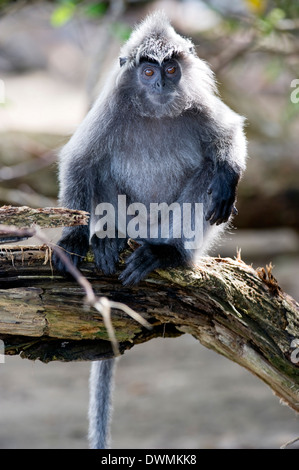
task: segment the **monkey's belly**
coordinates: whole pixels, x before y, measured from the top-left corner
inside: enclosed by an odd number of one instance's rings
[[[148,177],[140,178],[140,179],[136,188],[136,181],[134,187],[126,186],[126,195],[130,204],[139,202],[148,207],[152,203],[165,203],[170,204],[175,202],[186,182],[186,178],[178,178],[177,176],[165,178],[165,175],[160,175],[150,178],[149,182]]]

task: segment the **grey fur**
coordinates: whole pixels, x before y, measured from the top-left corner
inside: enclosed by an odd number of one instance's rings
[[[125,239],[98,238],[94,232],[98,218],[95,214],[95,207],[102,202],[110,202],[116,207],[118,194],[125,194],[129,203],[140,202],[148,207],[151,202],[166,203],[202,202],[205,210],[204,231],[204,240],[199,250],[186,250],[183,245],[184,239],[178,241],[171,237],[157,241],[147,237],[141,240],[141,245],[129,258],[125,269],[119,278],[126,284],[136,284],[152,270],[193,262],[198,257],[204,255],[222,233],[231,217],[238,182],[246,165],[246,141],[243,130],[244,119],[224,104],[218,96],[213,73],[207,64],[197,56],[192,42],[176,33],[165,16],[160,11],[149,17],[133,31],[131,37],[123,47],[105,88],[84,120],[61,152],[59,166],[60,204],[69,208],[85,210],[91,213],[90,227],[66,227],[59,243],[67,252],[79,254],[70,256],[76,264],[86,253],[91,242],[97,268],[108,274],[115,272],[119,253],[127,243]],[[106,427],[109,420],[110,366],[112,362],[93,364],[91,376],[90,435],[92,447],[106,445]],[[142,82],[141,75],[144,61],[154,61],[162,77],[167,60],[176,60],[181,73],[179,82],[163,81],[164,92],[160,95],[153,93],[153,89]],[[64,267],[54,254],[54,264],[62,271]]]

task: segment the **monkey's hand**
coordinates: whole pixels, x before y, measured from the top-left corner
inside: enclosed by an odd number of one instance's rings
[[[82,226],[76,227],[68,227],[63,230],[63,233],[61,238],[57,244],[69,258],[76,267],[80,262],[86,255],[89,248],[89,244],[88,227]],[[58,255],[54,252],[52,256],[52,263],[56,269],[64,274],[68,272],[68,268]]]
[[[94,255],[95,264],[97,269],[101,271],[105,274],[110,275],[114,273],[116,269],[116,264],[119,259],[119,253],[125,248],[126,242],[126,238],[112,238],[106,237],[102,239],[95,234],[91,238],[91,243]]]
[[[207,192],[210,197],[206,214],[205,219],[210,222],[211,225],[215,224],[218,225],[227,221],[232,213],[233,212],[237,215],[237,210],[234,205],[236,197],[236,192],[237,186],[240,176],[227,162],[218,163],[216,171],[212,180],[208,188]]]

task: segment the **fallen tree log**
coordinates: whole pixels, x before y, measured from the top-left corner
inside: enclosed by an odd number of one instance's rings
[[[154,327],[149,331],[121,311],[112,310],[112,320],[121,353],[135,345],[159,336],[169,337],[189,333],[199,340],[204,346],[210,348],[245,367],[269,385],[282,400],[295,410],[299,412],[299,304],[280,289],[271,272],[271,267],[257,271],[244,263],[238,257],[234,260],[227,258],[203,258],[201,263],[192,269],[175,269],[155,272],[138,286],[131,288],[122,286],[117,276],[104,276],[95,272],[91,256],[81,266],[81,271],[91,284],[96,294],[127,305],[142,315]],[[22,357],[46,362],[56,360],[68,361],[104,359],[113,355],[109,338],[100,313],[94,309],[84,306],[84,291],[73,279],[63,277],[52,271],[50,249],[44,245],[29,247],[12,246],[0,249],[0,339],[5,343],[5,354],[18,354]]]

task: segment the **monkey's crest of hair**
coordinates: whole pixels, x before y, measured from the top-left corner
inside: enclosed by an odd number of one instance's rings
[[[127,58],[130,65],[133,66],[139,65],[141,59],[148,59],[158,61],[160,64],[164,61],[171,58],[194,53],[194,46],[191,40],[183,37],[178,34],[171,25],[168,18],[163,11],[158,11],[148,16],[132,33],[130,38],[121,50],[121,54]]]

